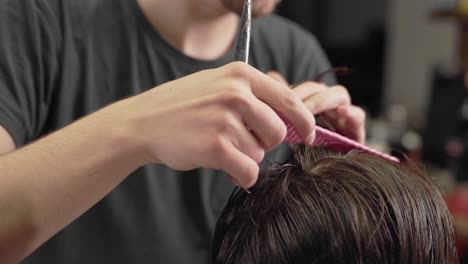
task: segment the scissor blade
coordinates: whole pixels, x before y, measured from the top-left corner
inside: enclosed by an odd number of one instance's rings
[[[244,6],[240,21],[240,28],[237,39],[235,53],[235,61],[242,61],[248,64],[250,44],[251,31],[252,9],[252,5],[251,0],[244,0]]]

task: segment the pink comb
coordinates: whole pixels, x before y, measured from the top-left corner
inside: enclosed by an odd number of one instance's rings
[[[355,141],[341,135],[316,125],[316,137],[315,141],[313,145],[320,146],[324,146],[329,147],[335,150],[345,154],[354,149],[361,150],[378,156],[384,159],[394,162],[398,163],[401,161],[395,157],[381,152],[368,147]],[[294,127],[287,119],[280,115],[287,127],[288,133],[285,142],[289,144],[298,144],[303,142],[302,138],[298,134]]]

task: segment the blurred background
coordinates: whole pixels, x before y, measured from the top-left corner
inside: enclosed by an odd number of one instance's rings
[[[352,74],[339,77],[339,82],[347,87],[352,96],[354,103],[364,108],[368,114],[368,143],[374,147],[401,157],[408,157],[412,162],[423,163],[429,175],[437,178],[447,195],[447,200],[456,222],[461,263],[468,263],[468,95],[468,0],[284,0],[277,13],[298,23],[313,33],[319,40],[335,67],[346,66],[355,70]]]

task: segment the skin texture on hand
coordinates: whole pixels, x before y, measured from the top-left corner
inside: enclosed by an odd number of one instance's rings
[[[296,94],[288,86],[281,84],[247,64],[236,62],[214,70],[206,70],[160,86],[132,99],[128,108],[141,119],[139,131],[146,147],[147,162],[161,163],[177,170],[189,170],[202,167],[223,170],[235,178],[243,186],[248,188],[256,182],[259,169],[258,163],[262,160],[265,154],[284,140],[287,131],[285,126],[274,110],[281,112],[291,121],[305,141],[312,142],[315,138],[315,118]]]
[[[359,107],[352,105],[350,96],[346,88],[340,85],[329,87],[321,83],[311,82],[305,82],[298,85],[293,86],[292,89],[305,104],[310,111],[315,115],[323,115],[327,122],[337,130],[337,132],[362,144],[365,142],[366,133],[365,130],[366,113]],[[287,81],[277,72],[269,72],[268,75],[280,83],[287,85]]]

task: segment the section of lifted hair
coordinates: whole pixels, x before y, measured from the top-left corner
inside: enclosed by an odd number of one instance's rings
[[[258,182],[252,189],[250,195],[238,190],[232,194],[216,226],[213,242],[212,263],[232,264],[237,263],[299,263],[360,263],[445,264],[457,263],[453,222],[441,193],[434,181],[413,167],[392,163],[375,156],[363,153],[340,154],[325,148],[299,146],[294,147],[294,154],[291,161],[284,164],[277,164],[260,173]]]

